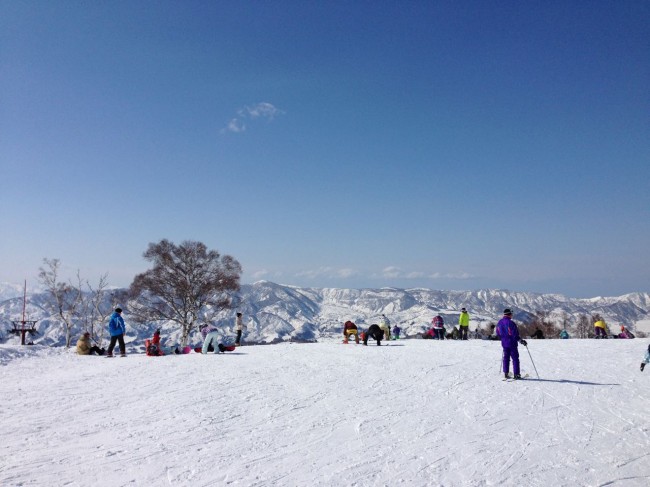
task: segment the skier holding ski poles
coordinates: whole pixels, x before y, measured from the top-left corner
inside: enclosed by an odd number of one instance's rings
[[[496,331],[501,341],[503,350],[503,370],[506,379],[511,378],[509,371],[510,360],[512,357],[514,378],[517,380],[521,379],[518,345],[520,343],[525,346],[528,345],[526,341],[520,338],[518,327],[512,319],[512,311],[507,307],[503,313],[503,318],[498,322]]]

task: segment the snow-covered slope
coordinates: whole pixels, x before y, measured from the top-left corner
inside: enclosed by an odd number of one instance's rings
[[[571,299],[561,295],[528,293],[502,290],[452,291],[420,289],[362,289],[300,288],[261,281],[250,285],[244,285],[235,300],[236,309],[244,313],[244,320],[248,325],[246,336],[247,342],[268,343],[292,340],[314,341],[340,334],[342,323],[349,319],[364,328],[375,322],[384,312],[393,324],[399,324],[406,336],[417,336],[427,328],[436,312],[441,314],[449,325],[457,323],[460,307],[467,307],[472,318],[471,329],[499,320],[504,307],[513,307],[517,321],[526,322],[536,310],[549,312],[558,323],[563,312],[574,318],[580,314],[600,313],[611,324],[623,323],[632,329],[650,331],[650,294],[636,293],[618,297],[583,299]],[[58,330],[56,320],[43,311],[44,294],[30,294],[28,298],[28,315],[33,319],[39,319],[37,343],[54,344],[63,343],[63,336]],[[149,336],[159,324],[137,325],[129,321],[127,302],[125,316],[128,326],[127,339],[135,346],[142,346],[144,338]],[[12,319],[19,319],[22,309],[22,296],[0,303],[0,316],[6,324]],[[227,337],[233,337],[234,309],[220,312],[216,323]],[[162,324],[163,336],[170,345],[178,341],[179,333],[172,325]],[[192,338],[194,345],[200,342],[198,332]]]
[[[501,351],[499,342],[406,340],[382,346],[344,345],[334,340],[313,344],[281,344],[273,346],[245,346],[224,355],[198,354],[147,357],[139,354],[123,358],[80,357],[61,347],[19,347],[0,344],[0,431],[0,485],[215,486],[360,486],[601,486],[646,487],[650,480],[650,369],[640,373],[639,365],[650,339],[629,340],[539,340],[528,345],[541,379],[537,378],[528,354],[520,346],[522,370],[532,376],[523,382],[502,382],[499,370]]]

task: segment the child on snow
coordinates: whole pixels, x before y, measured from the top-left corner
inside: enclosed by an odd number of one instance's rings
[[[145,340],[146,354],[148,356],[163,356],[164,354],[160,345],[160,329],[158,329],[154,332],[152,340]]]
[[[650,363],[650,345],[649,345],[644,357],[644,358],[640,366],[640,370],[643,372],[644,369],[646,364],[649,363]]]

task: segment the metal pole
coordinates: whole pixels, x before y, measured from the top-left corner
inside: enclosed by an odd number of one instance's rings
[[[532,363],[534,368],[536,372],[536,374],[538,379],[540,378],[537,370],[529,350],[527,346],[527,344],[525,347],[527,350],[529,354],[530,360],[531,358],[531,363]]]

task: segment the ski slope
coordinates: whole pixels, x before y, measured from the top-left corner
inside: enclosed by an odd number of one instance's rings
[[[541,377],[538,381],[526,348],[520,347],[523,371],[531,375],[525,382],[504,382],[499,372],[501,353],[499,342],[405,340],[378,347],[333,342],[240,347],[235,353],[154,357],[132,354],[126,358],[81,357],[64,348],[0,346],[0,424],[2,432],[0,451],[0,486],[127,486],[208,486],[221,485],[248,486],[650,486],[650,370],[641,373],[638,368],[650,339],[630,340],[529,340],[529,349]]]

